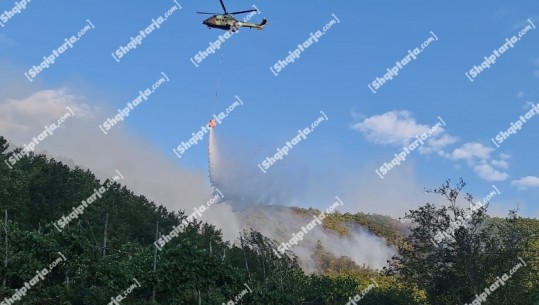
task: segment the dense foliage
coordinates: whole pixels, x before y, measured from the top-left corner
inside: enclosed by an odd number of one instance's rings
[[[488,304],[504,304],[509,299],[518,300],[517,304],[531,304],[532,295],[538,294],[537,221],[512,216],[506,220],[486,221],[484,214],[478,215],[477,231],[457,232],[457,243],[436,248],[426,243],[435,226],[444,226],[444,210],[437,210],[429,205],[411,213],[417,225],[408,237],[402,235],[397,221],[384,216],[361,214],[334,214],[323,223],[325,228],[346,234],[346,224],[352,222],[365,226],[401,250],[390,268],[383,273],[358,266],[349,258],[333,256],[320,242],[312,256],[321,270],[316,274],[306,274],[298,267],[297,258],[291,253],[280,258],[275,254],[276,242],[255,231],[245,231],[234,245],[223,240],[221,232],[211,225],[193,221],[159,251],[154,245],[157,237],[168,234],[187,217],[183,212],[171,212],[113,181],[99,181],[90,171],[68,166],[40,155],[31,155],[23,158],[11,169],[3,162],[12,155],[4,138],[0,137],[0,301],[13,296],[42,270],[63,256],[67,259],[62,261],[25,293],[15,304],[106,304],[130,287],[135,287],[121,304],[233,304],[256,304],[310,304],[315,305],[344,304],[375,282],[376,286],[356,303],[369,305],[380,304],[408,305],[421,304],[463,304],[471,300],[473,293],[507,270],[521,257],[528,263],[506,286],[490,298]],[[61,231],[53,225],[70,212],[102,185],[110,182],[112,186]]]

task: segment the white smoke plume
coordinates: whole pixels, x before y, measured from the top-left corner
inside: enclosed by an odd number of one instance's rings
[[[217,148],[217,144],[215,136],[215,132],[214,128],[210,128],[208,146],[208,166],[209,178],[211,185],[215,188],[219,188],[217,180],[215,176],[217,175],[220,162],[218,153]]]
[[[299,231],[313,219],[304,215],[297,214],[287,207],[263,205],[261,201],[255,199],[263,199],[256,193],[268,187],[268,182],[273,185],[280,185],[271,181],[277,177],[271,176],[265,176],[255,168],[254,172],[249,168],[240,162],[231,160],[222,155],[216,135],[213,128],[210,132],[208,148],[210,181],[214,187],[219,188],[224,194],[226,200],[219,208],[207,213],[205,217],[222,229],[224,237],[230,240],[237,240],[240,230],[251,228],[280,243],[291,240],[293,234]],[[377,269],[384,267],[388,259],[397,253],[393,247],[387,245],[384,240],[376,236],[366,229],[356,225],[351,225],[348,229],[350,236],[342,237],[319,226],[305,235],[305,239],[291,249],[299,258],[300,264],[305,271],[312,272],[316,270],[315,263],[311,257],[314,252],[317,241],[321,241],[325,249],[338,257],[343,256],[349,257],[360,266],[364,265]],[[230,222],[235,222],[234,231],[230,231],[230,224],[220,227],[224,214]],[[248,183],[249,188],[237,187]],[[276,200],[270,200],[267,204],[274,204]],[[234,164],[235,166],[226,167],[226,164]],[[256,179],[257,175],[266,179]],[[235,209],[226,208],[223,206],[230,206]],[[254,201],[248,202],[249,198]]]
[[[45,152],[56,159],[67,160],[69,164],[91,169],[101,179],[109,178],[117,168],[126,178],[120,182],[137,194],[143,195],[171,210],[184,210],[188,213],[212,197],[210,186],[202,173],[183,169],[172,156],[167,157],[152,146],[149,142],[131,135],[122,124],[115,126],[108,135],[103,135],[97,126],[115,110],[100,106],[66,89],[29,91],[22,89],[15,93],[11,90],[4,92],[0,99],[0,134],[16,145],[25,144],[42,131],[45,124],[49,124],[66,112],[66,106],[74,110],[76,116],[67,120],[55,133],[37,145],[37,152]],[[287,240],[308,220],[292,213],[286,206],[279,210],[260,206],[261,210],[245,209],[256,205],[287,204],[291,202],[302,203],[296,195],[304,189],[304,173],[292,174],[287,170],[272,169],[272,173],[262,174],[251,157],[241,156],[241,160],[235,160],[222,152],[215,131],[210,131],[208,152],[210,183],[221,190],[225,197],[225,203],[213,206],[204,214],[202,220],[212,223],[222,230],[225,239],[235,241],[243,228],[251,227],[280,242]],[[351,257],[359,264],[379,268],[394,251],[381,240],[365,230],[352,230],[352,237],[341,238],[323,230],[313,230],[302,244],[292,250],[302,258],[302,266],[307,270],[313,270],[313,263],[310,258],[317,240],[321,240],[326,248],[337,256],[344,255]],[[264,215],[260,222],[253,222],[254,210]]]
[[[290,249],[299,257],[302,268],[308,272],[312,272],[317,268],[311,256],[314,252],[317,241],[321,241],[326,251],[333,253],[336,257],[345,256],[349,257],[360,266],[366,265],[371,268],[378,269],[386,266],[386,261],[396,254],[396,250],[392,247],[387,245],[385,241],[373,234],[368,230],[357,225],[348,225],[349,237],[343,237],[332,231],[324,229],[319,225],[304,235],[304,239]],[[314,219],[309,216],[295,213],[289,207],[281,207],[255,206],[238,214],[240,220],[246,227],[250,227],[279,242],[287,242],[306,225]]]
[[[17,93],[17,99],[0,95],[0,134],[10,141],[12,148],[26,144],[43,131],[45,125],[51,124],[67,112],[66,107],[70,107],[76,115],[69,118],[50,136],[46,138],[36,146],[36,153],[45,153],[49,156],[72,166],[76,164],[80,167],[91,169],[99,179],[106,179],[116,174],[114,170],[119,170],[125,178],[119,181],[138,195],[144,195],[149,199],[165,206],[170,210],[184,209],[189,210],[207,201],[210,197],[211,191],[203,174],[183,169],[174,162],[174,156],[166,157],[149,142],[139,137],[135,137],[124,128],[123,124],[116,125],[107,136],[99,130],[98,125],[113,114],[115,110],[93,104],[65,89],[56,90],[43,90],[25,93]]]

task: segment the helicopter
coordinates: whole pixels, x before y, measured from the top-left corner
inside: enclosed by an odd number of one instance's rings
[[[209,29],[214,28],[225,30],[231,30],[231,28],[233,32],[238,31],[241,27],[254,28],[258,30],[262,30],[267,23],[267,19],[264,19],[258,24],[247,22],[242,22],[235,19],[233,15],[241,14],[246,13],[257,11],[256,9],[247,10],[228,13],[222,0],[220,2],[224,12],[223,14],[203,12],[196,12],[199,14],[212,14],[213,16],[201,22],[209,28]]]

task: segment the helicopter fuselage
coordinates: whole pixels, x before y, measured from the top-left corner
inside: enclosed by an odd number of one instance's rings
[[[216,28],[226,30],[230,30],[233,26],[237,24],[239,22],[233,16],[229,15],[213,15],[213,16],[203,21],[203,24],[209,27],[210,28]]]
[[[212,14],[213,16],[201,22],[209,28],[215,28],[229,31],[230,29],[234,32],[238,30],[242,27],[253,28],[260,30],[267,24],[267,20],[263,19],[261,23],[257,24],[245,21],[243,22],[236,20],[233,15],[240,14],[255,12],[259,12],[257,8],[254,5],[254,9],[244,10],[242,11],[228,12],[222,0],[219,0],[224,13],[222,14],[206,12],[196,12],[202,14]]]

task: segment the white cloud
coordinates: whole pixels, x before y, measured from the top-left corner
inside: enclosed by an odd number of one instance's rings
[[[13,40],[10,38],[4,33],[0,33],[0,47],[7,46],[13,46],[14,44]]]
[[[416,136],[426,133],[429,137],[419,148],[420,154],[428,154],[436,152],[440,154],[445,146],[458,142],[458,138],[446,134],[444,129],[437,123],[437,128],[430,134],[432,126],[417,123],[410,111],[403,111],[391,111],[378,115],[376,115],[366,118],[352,126],[353,129],[358,131],[364,135],[366,139],[374,143],[378,144],[400,146],[405,146],[416,140]]]
[[[415,120],[411,117],[411,113],[408,111],[391,111],[380,115],[375,115],[353,125],[353,129],[359,131],[369,140],[378,144],[403,145],[407,145],[410,139],[428,130],[430,126],[417,124]]]
[[[141,137],[132,135],[121,123],[106,136],[99,130],[98,125],[115,110],[96,106],[89,107],[86,98],[76,95],[67,94],[67,90],[44,90],[26,94],[21,98],[0,98],[0,134],[13,144],[20,145],[27,142],[43,130],[44,125],[52,123],[66,113],[66,107],[70,107],[76,115],[69,119],[51,135],[37,145],[36,153],[47,152],[49,156],[68,164],[74,163],[84,168],[89,168],[100,178],[109,178],[117,168],[126,178],[120,182],[126,185],[137,194],[143,194],[148,198],[175,210],[181,208],[190,209],[209,199],[211,194],[204,174],[186,170],[179,166],[174,158],[165,155]],[[0,94],[7,94],[4,90]]]
[[[438,138],[431,138],[427,140],[427,145],[423,146],[419,148],[419,152],[422,154],[429,154],[434,152],[438,152],[439,155],[442,155],[446,153],[441,150],[445,147],[452,144],[456,143],[459,139],[450,135],[446,134],[445,134],[443,135],[442,135]]]
[[[505,153],[502,153],[499,155],[502,160],[506,160],[512,157],[510,155]]]
[[[523,190],[530,188],[539,187],[539,177],[531,176],[527,176],[517,180],[512,180],[511,184],[518,187],[518,189]]]
[[[510,155],[501,153],[498,160],[491,157],[495,149],[484,145],[478,142],[472,142],[466,143],[457,148],[452,151],[446,152],[444,148],[456,143],[460,140],[448,134],[443,128],[439,128],[419,149],[420,154],[428,154],[435,153],[444,158],[454,161],[465,161],[468,167],[474,171],[480,178],[489,181],[503,181],[509,178],[509,174],[505,171],[510,167],[508,160]],[[414,140],[416,135],[429,131],[430,126],[418,124],[409,111],[392,111],[366,118],[352,126],[354,129],[362,133],[368,140],[378,144],[395,145],[405,145]]]
[[[464,160],[471,169],[481,178],[488,181],[505,181],[509,176],[509,174],[501,170],[509,168],[509,164],[506,160],[510,158],[510,155],[503,153],[499,155],[500,160],[493,159],[491,155],[495,149],[483,145],[483,144],[475,142],[469,142],[456,149],[452,153],[442,154],[439,155],[454,161]]]
[[[426,154],[435,153],[444,158],[454,161],[465,161],[468,166],[481,178],[488,181],[503,181],[509,178],[509,174],[503,170],[510,168],[509,161],[510,155],[501,153],[498,160],[493,158],[492,155],[495,149],[476,142],[472,142],[466,143],[450,152],[444,151],[444,148],[459,141],[459,139],[448,134],[440,127],[426,142],[423,146],[419,147],[420,154]],[[406,145],[415,139],[415,136],[428,131],[431,127],[426,125],[418,124],[409,111],[392,111],[382,114],[369,117],[352,126],[356,130],[363,134],[367,140],[378,144],[395,145]]]
[[[466,143],[462,147],[455,149],[451,155],[452,160],[463,160],[472,161],[475,159],[486,160],[490,158],[490,154],[495,150],[493,148],[487,147],[481,144],[476,142]]]
[[[4,103],[0,103],[0,133],[5,133],[9,131],[28,131],[36,128],[42,130],[44,126],[58,119],[68,111],[66,107],[70,107],[77,117],[88,115],[90,107],[86,104],[78,102],[81,98],[76,96],[67,94],[66,90],[60,89],[58,90],[45,90],[36,92],[23,99],[7,99]]]
[[[509,163],[507,161],[503,160],[493,160],[490,162],[493,166],[504,169],[508,169],[509,167]]]
[[[523,105],[523,109],[532,109],[536,104],[536,103],[532,101],[528,101]]]
[[[517,31],[521,30],[525,27],[530,25],[528,19],[532,20],[532,22],[536,22],[537,18],[539,18],[539,16],[536,15],[525,20],[523,20],[515,24],[511,27],[510,26],[510,31]]]
[[[509,176],[507,173],[499,171],[493,168],[491,165],[487,164],[482,164],[474,167],[474,171],[483,179],[489,181],[502,181],[506,180]]]

